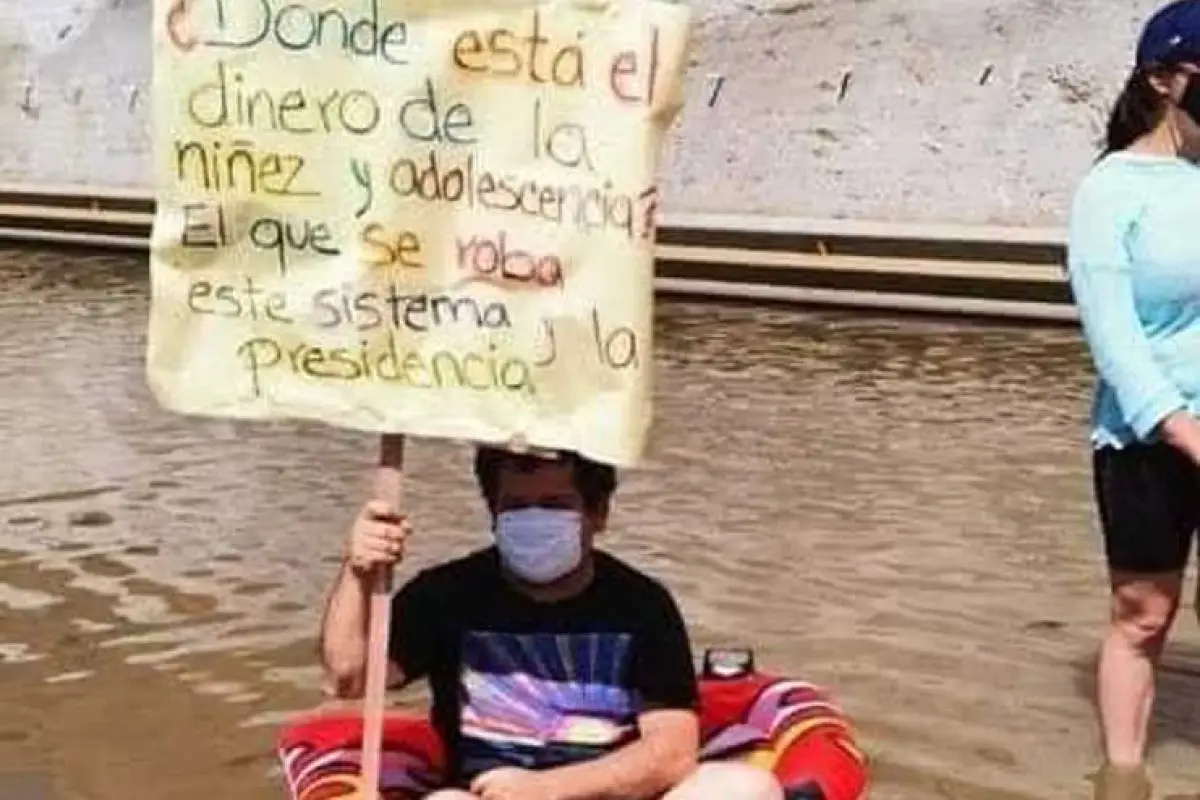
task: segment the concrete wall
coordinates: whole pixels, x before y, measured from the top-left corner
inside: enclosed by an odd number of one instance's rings
[[[1126,72],[1139,23],[1158,0],[695,0],[699,44],[689,86],[689,102],[669,154],[665,179],[669,210],[776,214],[912,221],[1061,225],[1074,185],[1091,160],[1107,106]],[[0,0],[0,181],[68,183],[147,187],[150,0]]]

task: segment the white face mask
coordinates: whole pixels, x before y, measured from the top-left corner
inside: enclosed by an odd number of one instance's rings
[[[582,559],[582,518],[578,511],[532,507],[502,512],[497,516],[495,534],[498,551],[504,564],[517,578],[532,584],[546,584],[561,578],[579,565]]]

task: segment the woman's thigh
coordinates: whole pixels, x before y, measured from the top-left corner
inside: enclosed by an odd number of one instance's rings
[[[1185,455],[1164,443],[1131,444],[1121,449],[1104,447],[1094,453],[1094,487],[1101,523],[1108,566],[1114,577],[1114,584],[1127,582],[1118,578],[1159,578],[1167,580],[1184,572],[1200,518],[1200,471]]]

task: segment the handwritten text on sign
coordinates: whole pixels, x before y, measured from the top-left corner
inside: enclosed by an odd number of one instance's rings
[[[359,429],[574,449],[619,465],[639,460],[649,422],[653,240],[658,200],[656,174],[663,137],[679,108],[688,19],[685,8],[657,0],[562,0],[537,4],[523,0],[156,0],[155,131],[158,210],[153,238],[149,382],[164,405],[179,412],[250,418],[307,418]]]

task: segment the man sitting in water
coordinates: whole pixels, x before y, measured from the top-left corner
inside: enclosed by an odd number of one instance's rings
[[[616,478],[614,469],[571,453],[551,459],[480,447],[474,464],[477,481],[492,516],[495,545],[418,574],[395,595],[389,648],[394,684],[429,678],[433,696],[432,720],[449,749],[449,785],[431,797],[437,800],[782,800],[782,789],[768,772],[737,764],[697,764],[699,746],[698,689],[688,635],[674,599],[659,582],[593,546],[594,537],[605,529]],[[369,502],[357,519],[325,613],[321,641],[323,664],[340,697],[361,697],[364,688],[369,577],[376,567],[401,562],[409,536],[407,521],[385,503]]]

